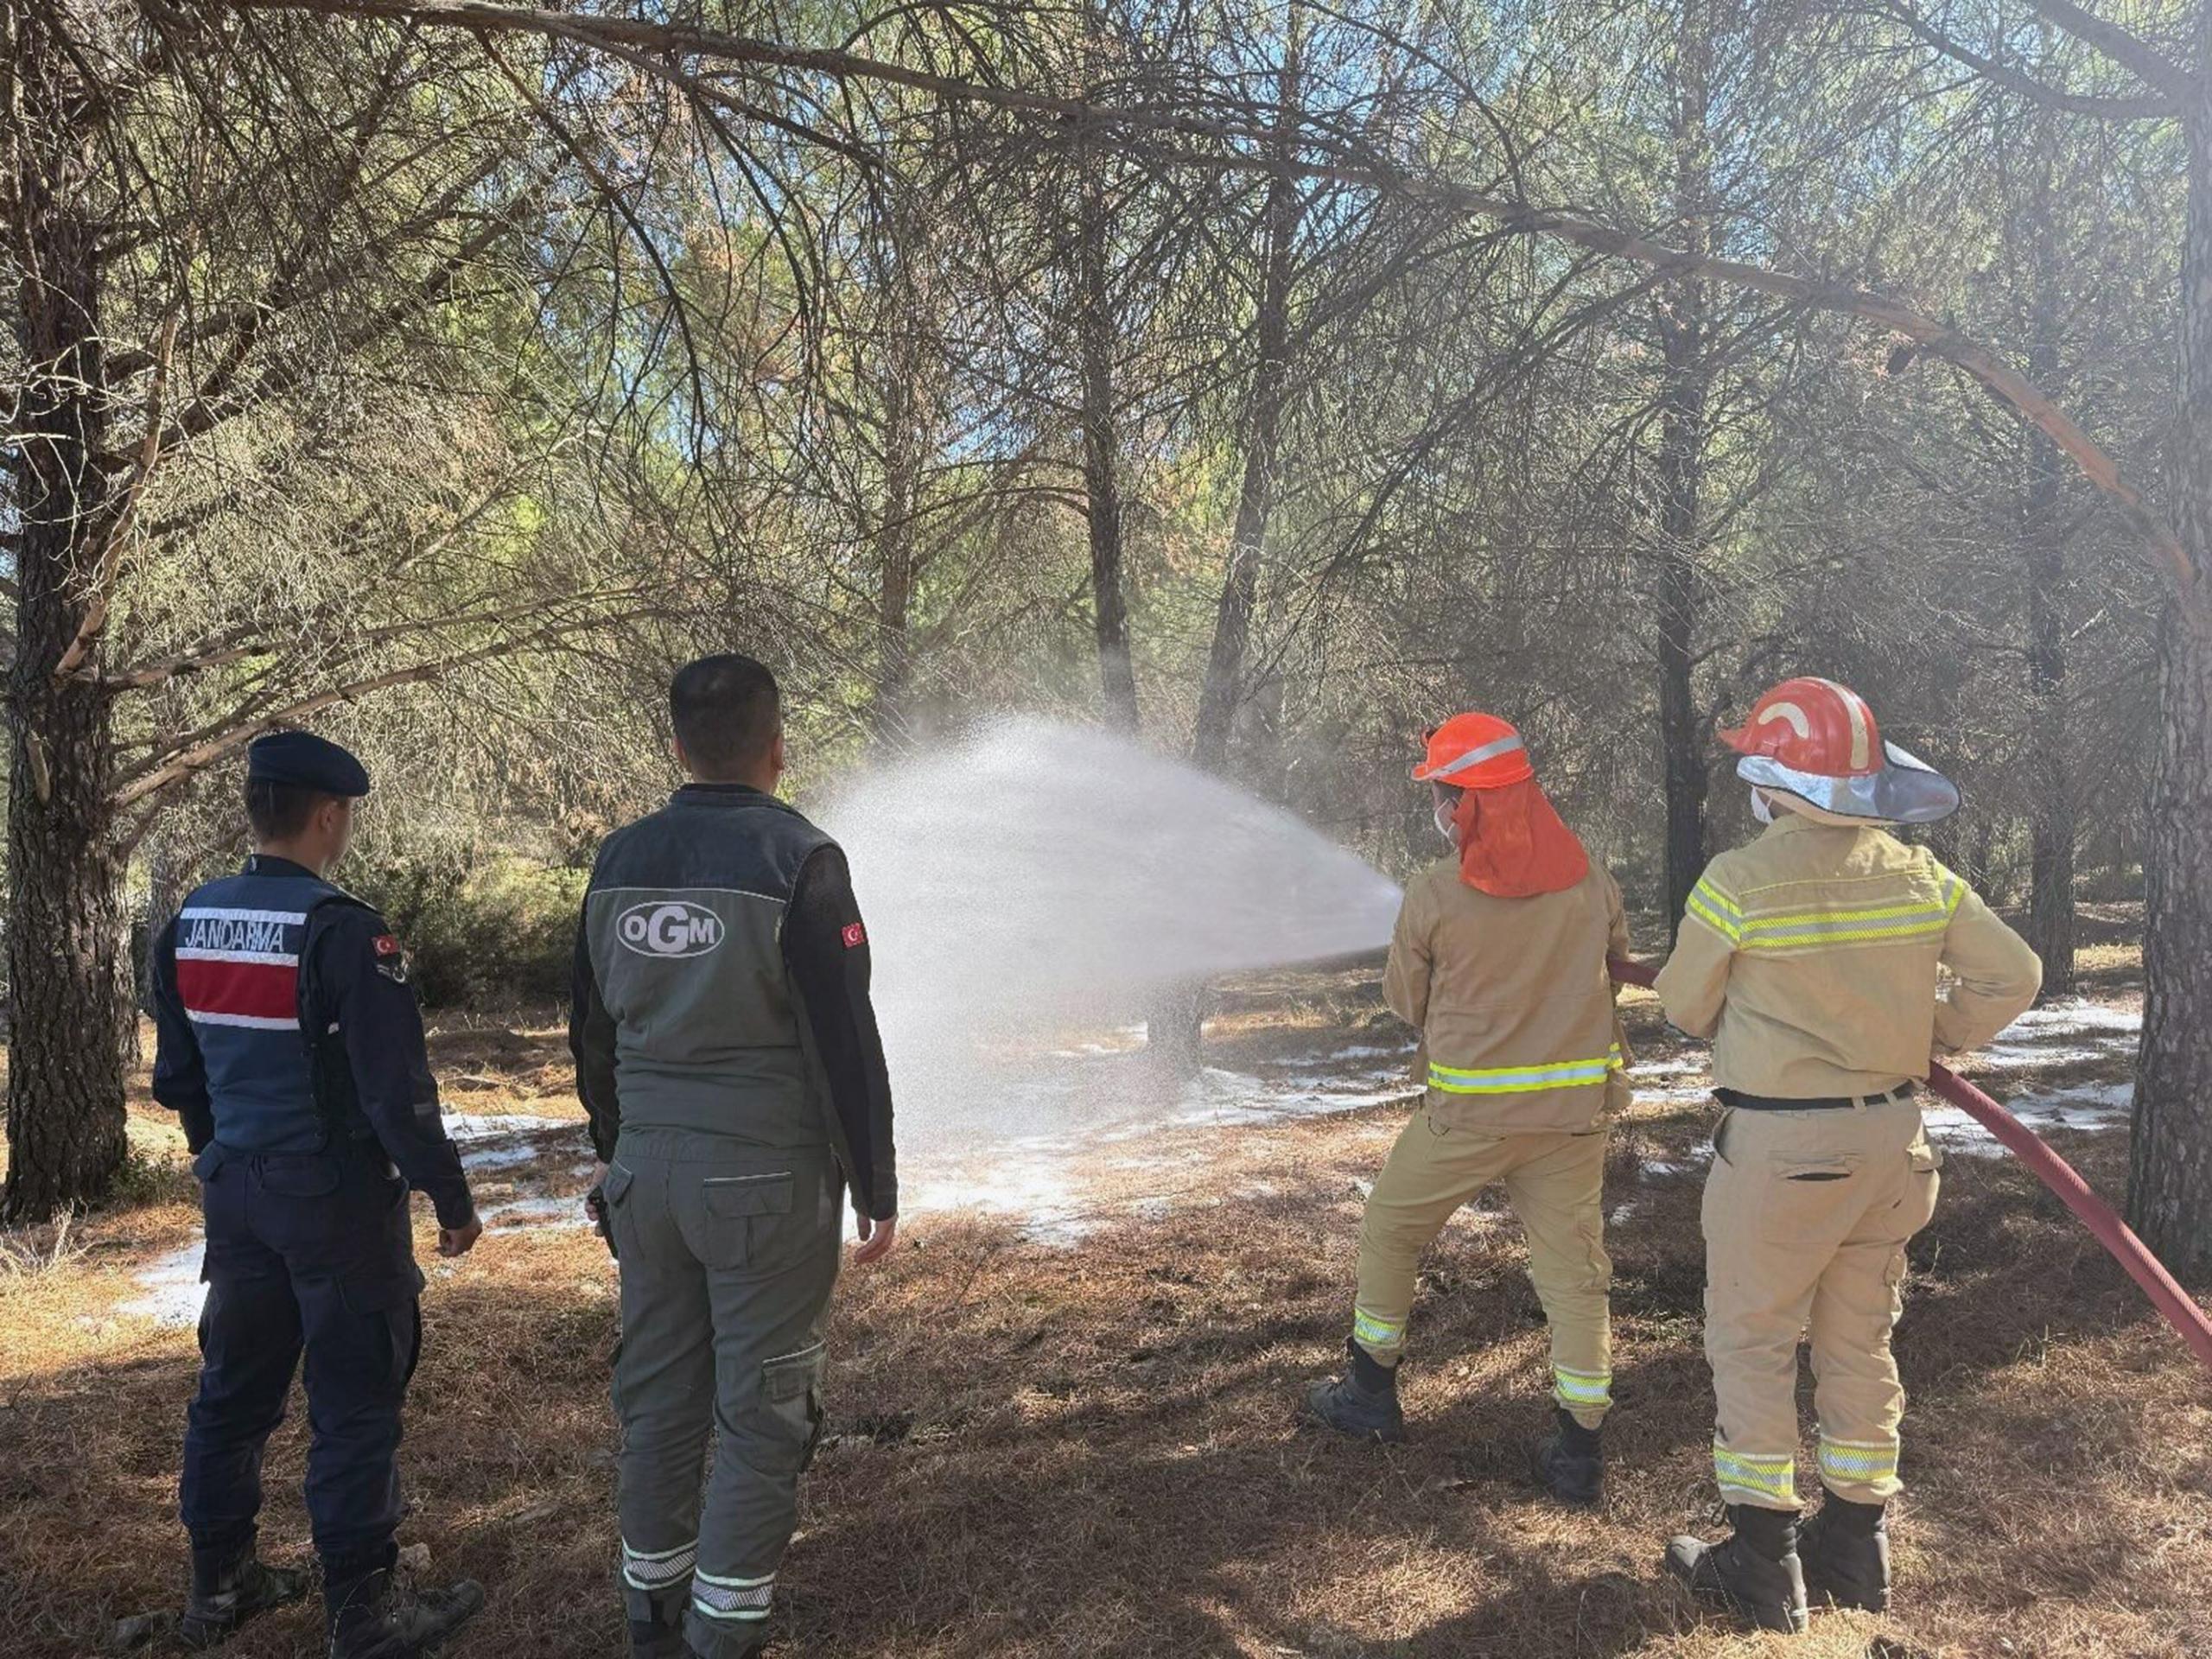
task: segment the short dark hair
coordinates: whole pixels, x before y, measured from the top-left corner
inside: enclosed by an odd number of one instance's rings
[[[780,695],[773,674],[761,663],[741,654],[728,653],[702,658],[680,669],[671,683],[670,705],[674,733],[695,770],[709,779],[729,780],[757,765],[766,756],[781,729]]]
[[[245,788],[245,807],[254,837],[260,842],[289,839],[305,830],[314,813],[323,801],[340,798],[302,785],[263,779],[249,779]]]

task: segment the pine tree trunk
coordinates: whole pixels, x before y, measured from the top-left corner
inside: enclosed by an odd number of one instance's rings
[[[2138,1232],[2177,1274],[2212,1275],[2212,7],[2206,7],[2196,27],[2197,100],[2186,125],[2190,188],[2181,296],[2178,408],[2170,442],[2168,482],[2176,531],[2196,574],[2171,604],[2160,636],[2160,718],[2149,804],[2146,857],[2145,1008],[2135,1102],[2127,1216]]]
[[[2029,585],[2029,686],[2032,729],[2030,737],[2036,785],[2031,825],[2030,941],[2044,961],[2043,996],[2069,995],[2075,987],[2076,909],[2074,892],[2077,831],[2067,696],[2065,562],[2059,515],[2061,456],[2047,438],[2031,433],[2026,531]]]
[[[1710,734],[1697,710],[1694,679],[1699,594],[1700,519],[1708,431],[1710,292],[1707,283],[1694,279],[1675,283],[1663,303],[1660,327],[1663,349],[1657,526],[1656,648],[1666,825],[1665,889],[1670,922],[1678,922],[1706,862],[1706,818]],[[1695,6],[1686,6],[1679,35],[1675,119],[1676,206],[1685,248],[1700,256],[1711,250],[1711,154],[1708,130],[1712,47],[1711,29]]]
[[[1262,214],[1264,245],[1255,334],[1255,359],[1244,431],[1243,468],[1231,546],[1195,725],[1192,753],[1196,765],[1216,772],[1225,772],[1257,594],[1265,539],[1271,515],[1290,348],[1289,307],[1300,207],[1298,185],[1286,173],[1269,179]],[[1277,118],[1278,153],[1288,158],[1298,106],[1299,42],[1294,10],[1279,87]]]
[[[1095,632],[1103,704],[1110,721],[1132,734],[1140,728],[1124,586],[1122,505],[1120,486],[1120,444],[1113,372],[1116,327],[1107,265],[1109,257],[1107,208],[1099,188],[1086,180],[1078,228],[1079,346],[1083,385],[1084,469],[1095,613]]]
[[[98,276],[98,229],[86,218],[83,190],[93,164],[80,84],[49,29],[20,14],[10,21],[16,103],[6,135],[13,192],[5,207],[24,270],[14,319],[27,378],[7,459],[16,512],[17,655],[10,676],[10,903],[6,945],[12,995],[7,1116],[10,1163],[0,1219],[31,1223],[106,1193],[125,1155],[122,1034],[129,985],[107,791],[111,742],[108,696],[88,676],[54,674],[83,623],[101,550],[114,524],[115,489],[98,467],[108,441]]]
[[[918,505],[922,443],[917,385],[919,369],[909,336],[901,329],[893,348],[893,357],[885,402],[885,477],[880,515],[874,537],[879,580],[877,626],[879,645],[876,678],[869,709],[870,734],[879,746],[893,749],[905,747],[912,652],[911,614],[916,576],[916,513]]]
[[[2031,812],[2029,939],[2044,962],[2043,999],[2070,995],[2075,988],[2076,926],[2075,879],[2078,828],[2069,715],[2067,566],[2063,518],[2066,462],[2055,444],[2041,431],[2024,431],[2026,471],[2022,527],[2028,574],[2028,681],[2031,755],[2036,785]],[[2058,274],[2057,215],[2050,198],[2057,120],[2046,111],[2035,115],[2032,188],[2028,199],[2030,311],[2034,327],[2028,351],[2029,373],[2037,385],[2056,393],[2063,372],[2063,296]]]

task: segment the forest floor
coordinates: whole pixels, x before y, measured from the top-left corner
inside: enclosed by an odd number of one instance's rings
[[[1457,1217],[1426,1262],[1404,1392],[1414,1439],[1394,1449],[1344,1443],[1294,1421],[1302,1388],[1339,1358],[1362,1196],[1407,1111],[1406,1041],[1380,1007],[1374,967],[1252,979],[1229,988],[1208,1033],[1207,1072],[1171,1115],[1104,1113],[1115,1127],[985,1141],[907,1158],[900,1249],[842,1282],[831,1329],[830,1421],[783,1578],[777,1653],[909,1658],[1090,1656],[2212,1656],[2212,1381],[2058,1202],[1955,1116],[1935,1123],[1949,1152],[1937,1220],[1917,1241],[1898,1351],[1910,1395],[1893,1618],[1819,1613],[1806,1641],[1745,1637],[1694,1608],[1656,1565],[1669,1532],[1714,1527],[1709,1382],[1700,1345],[1699,1190],[1712,1120],[1700,1052],[1669,1040],[1642,993],[1628,1001],[1638,1098],[1617,1134],[1607,1173],[1618,1369],[1606,1507],[1589,1515],[1551,1508],[1527,1478],[1527,1446],[1548,1421],[1542,1327],[1515,1228],[1493,1198]],[[561,1032],[544,1020],[454,1022],[435,1033],[435,1056],[492,1230],[464,1262],[437,1262],[419,1205],[428,1342],[410,1405],[405,1541],[439,1573],[483,1579],[491,1605],[451,1650],[457,1659],[558,1659],[621,1654],[606,1370],[616,1327],[612,1265],[575,1210],[589,1165]],[[185,1568],[173,1507],[179,1439],[195,1370],[196,1215],[174,1123],[134,1104],[134,1202],[56,1230],[0,1236],[0,1651],[15,1659],[100,1653],[118,1621],[176,1605]],[[1967,1070],[2026,1114],[2109,1197],[2125,1184],[2125,1096],[2139,1002],[2127,949],[2093,946],[2086,995],[2032,1015]],[[269,1454],[265,1552],[300,1554],[304,1413],[296,1408]],[[271,1617],[229,1649],[245,1659],[318,1652],[313,1607]],[[1100,1090],[1129,1087],[1141,1061],[1113,1036],[1061,1052]]]

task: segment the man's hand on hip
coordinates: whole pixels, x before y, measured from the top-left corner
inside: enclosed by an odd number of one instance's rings
[[[897,1224],[895,1217],[875,1219],[855,1214],[856,1235],[860,1242],[850,1260],[856,1265],[867,1265],[880,1260],[891,1250],[895,1241]]]

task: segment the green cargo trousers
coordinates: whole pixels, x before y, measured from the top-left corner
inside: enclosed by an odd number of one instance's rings
[[[680,1610],[689,1646],[705,1659],[738,1659],[762,1643],[777,1569],[797,1523],[797,1485],[820,1431],[821,1326],[840,1266],[840,1184],[830,1149],[754,1148],[719,1137],[670,1129],[624,1130],[604,1188],[620,1269],[621,1343],[613,1365],[613,1402],[622,1433],[618,1478],[624,1596],[631,1619],[671,1624]],[[714,1465],[702,1505],[702,1457],[710,1425],[716,1437]]]

